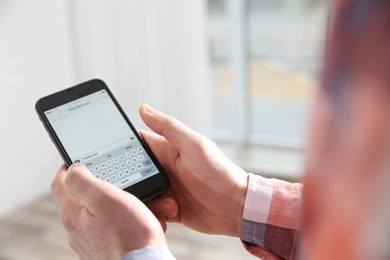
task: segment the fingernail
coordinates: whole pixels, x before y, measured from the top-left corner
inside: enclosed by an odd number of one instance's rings
[[[171,204],[168,202],[164,202],[166,203],[162,203],[160,207],[161,213],[167,216],[172,216],[174,214]]]
[[[155,109],[150,106],[146,104],[144,104],[145,109],[149,112],[152,113],[158,112],[155,110]]]

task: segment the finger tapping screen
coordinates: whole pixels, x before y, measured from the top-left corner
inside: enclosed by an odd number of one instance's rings
[[[119,187],[123,188],[156,174],[158,170],[145,151],[133,132],[105,89],[94,93],[46,111],[45,114],[50,124],[73,162],[80,162],[86,165],[93,174],[97,177],[113,183]]]

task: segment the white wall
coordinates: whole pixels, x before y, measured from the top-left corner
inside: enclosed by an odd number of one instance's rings
[[[61,161],[50,142],[35,113],[34,106],[35,102],[39,97],[74,83],[68,27],[63,1],[47,1],[43,0],[33,1],[9,1],[0,1],[0,143],[0,160],[1,164],[0,177],[0,216],[19,206],[23,205],[49,190],[51,180]]]
[[[0,217],[48,192],[50,188],[50,183],[62,160],[49,140],[34,111],[35,101],[42,96],[91,78],[100,78],[106,81],[118,98],[136,126],[142,127],[138,114],[138,106],[144,102],[175,116],[187,123],[192,127],[206,134],[210,133],[211,90],[208,65],[205,24],[205,10],[204,1],[158,0],[143,1],[139,0],[118,1],[100,0],[39,0],[31,1],[25,0],[13,1],[0,1],[0,159],[1,164],[0,177]]]
[[[207,13],[205,1],[159,0],[149,0],[145,1],[135,0],[120,1],[98,0],[86,0],[82,1],[72,0],[71,4],[73,27],[73,35],[78,47],[76,58],[79,65],[79,72],[76,76],[80,82],[94,77],[102,77],[117,95],[120,102],[136,126],[142,126],[138,116],[138,108],[141,103],[148,103],[165,112],[178,118],[197,130],[207,134],[210,128],[211,114],[211,94],[210,75],[207,47],[206,17]]]

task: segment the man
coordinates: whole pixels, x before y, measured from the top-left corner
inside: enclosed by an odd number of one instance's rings
[[[163,232],[166,227],[166,221],[180,222],[187,226],[200,232],[241,237],[247,242],[248,249],[254,252],[252,237],[260,241],[265,234],[258,234],[251,228],[255,226],[261,227],[261,223],[255,223],[257,215],[267,221],[268,210],[262,203],[270,203],[272,198],[272,187],[280,183],[277,193],[284,209],[276,216],[281,222],[297,224],[298,220],[301,194],[301,185],[266,179],[248,174],[228,160],[213,143],[185,126],[176,120],[156,111],[145,104],[140,109],[142,120],[158,134],[141,131],[143,137],[151,148],[168,174],[171,182],[171,190],[162,197],[147,204],[160,220],[161,226],[151,212],[133,196],[109,184],[94,178],[82,164],[74,164],[67,170],[62,166],[53,183],[53,190],[65,227],[69,233],[69,244],[82,258],[105,259],[117,258],[131,250],[142,248],[143,252],[154,251],[158,247],[161,255],[170,256]],[[285,229],[286,238],[278,244],[293,245],[291,239],[295,240],[295,233],[298,226],[292,226],[291,229]],[[277,252],[287,258],[291,254],[293,247],[289,245],[289,252]],[[259,185],[264,189],[257,195]],[[249,216],[243,222],[243,214]],[[282,188],[289,188],[283,194]],[[244,214],[244,203],[247,209]],[[256,212],[256,208],[262,209]],[[156,246],[153,248],[144,246]]]
[[[293,184],[249,174],[229,161],[213,143],[185,126],[178,121],[144,105],[139,109],[142,119],[155,133],[140,131],[168,174],[171,182],[171,188],[168,193],[148,203],[149,209],[135,197],[109,184],[94,178],[82,164],[74,164],[67,170],[63,165],[53,181],[52,190],[58,206],[63,224],[68,232],[70,246],[84,259],[172,259],[164,234],[167,221],[179,222],[200,232],[240,237],[248,251],[264,259],[389,259],[390,223],[390,206],[387,199],[390,195],[390,29],[390,0],[338,0],[334,9],[322,81],[313,109],[308,150],[304,192],[301,184]]]

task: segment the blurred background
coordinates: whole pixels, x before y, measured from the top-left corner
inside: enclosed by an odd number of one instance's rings
[[[291,181],[299,180],[304,162],[303,155],[306,137],[306,128],[312,97],[316,89],[322,59],[329,5],[326,0],[208,0],[187,1],[177,0],[130,0],[126,1],[90,0],[77,1],[73,0],[0,0],[0,159],[1,165],[0,178],[0,259],[78,259],[68,248],[66,234],[60,224],[56,210],[50,195],[50,182],[62,161],[34,112],[35,101],[40,97],[93,78],[103,79],[112,90],[137,128],[145,128],[138,115],[139,104],[146,103],[177,118],[217,143],[229,158],[248,171],[265,176],[282,178]],[[239,239],[203,235],[177,225],[170,225],[167,234],[171,249],[178,259],[253,259],[243,248]]]

